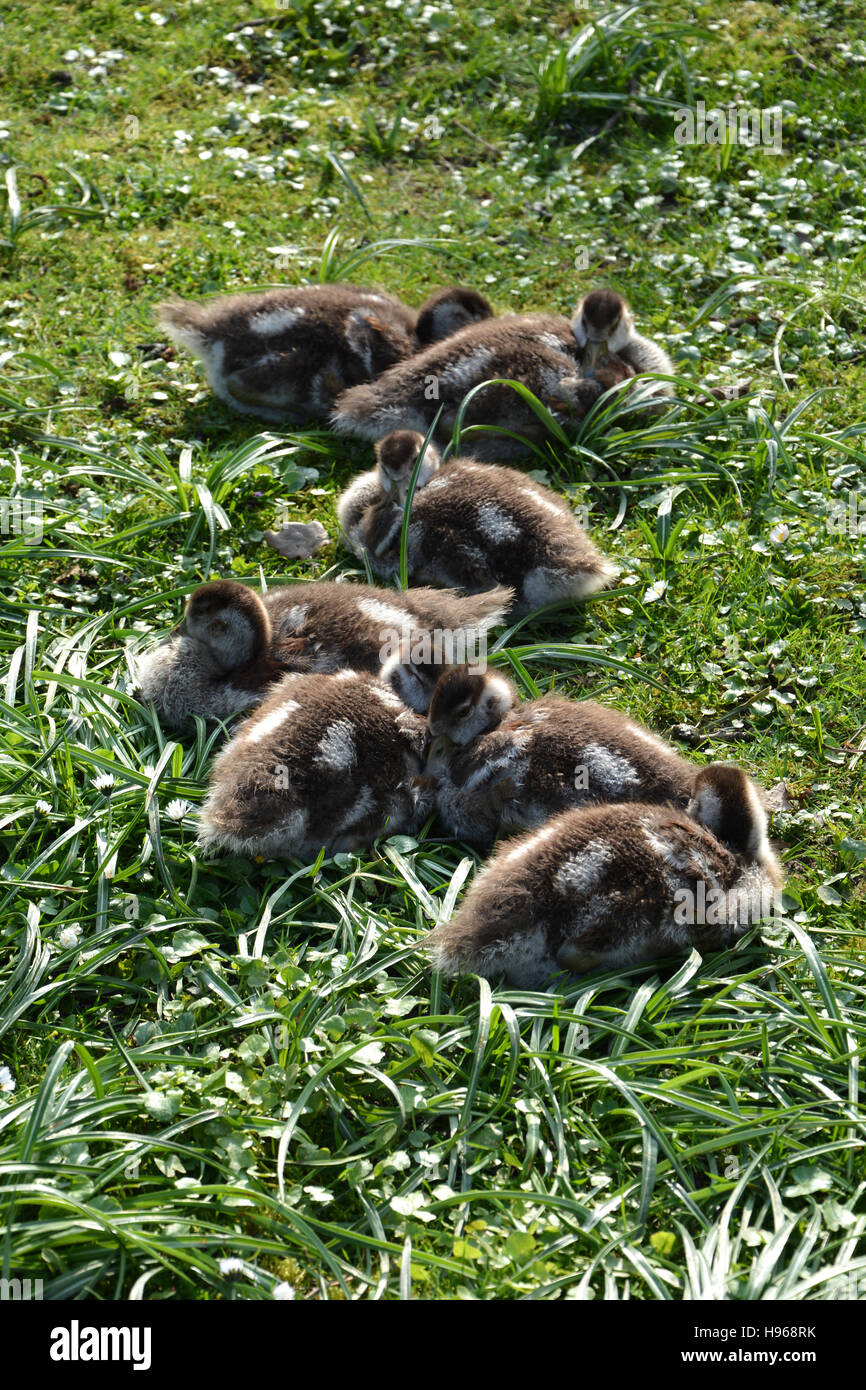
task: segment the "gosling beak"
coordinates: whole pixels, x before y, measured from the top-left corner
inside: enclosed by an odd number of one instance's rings
[[[589,364],[591,369],[594,370],[603,356],[607,353],[608,349],[606,340],[589,340]]]
[[[428,771],[447,761],[449,753],[453,747],[453,742],[449,736],[443,733],[432,738],[428,733],[426,742],[424,767]]]

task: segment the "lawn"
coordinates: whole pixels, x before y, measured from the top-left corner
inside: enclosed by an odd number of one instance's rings
[[[46,1299],[833,1299],[866,1291],[866,1174],[859,1060],[864,1038],[866,380],[863,373],[866,51],[856,7],[841,2],[643,5],[478,3],[178,0],[162,8],[8,0],[0,24],[0,572],[3,656],[0,719],[0,1165],[1,1277],[42,1279]],[[450,280],[476,285],[499,309],[570,312],[584,287],[606,283],[628,296],[640,328],[669,347],[682,381],[671,413],[638,426],[611,405],[566,446],[553,442],[525,465],[587,512],[593,534],[622,569],[615,589],[502,634],[494,657],[529,694],[550,690],[611,703],[671,738],[697,763],[730,758],[773,791],[772,832],[788,877],[784,912],[724,954],[557,981],[541,993],[431,975],[417,942],[458,901],[478,856],[434,829],[313,864],[198,858],[194,824],[222,727],[175,738],[131,693],[133,655],[163,635],[201,580],[224,575],[270,584],[362,572],[337,539],[335,496],[372,457],[369,446],[238,418],[211,397],[194,362],[165,350],[151,312],[161,299],[319,279],[383,285],[413,305]],[[698,104],[779,109],[781,148],[677,143],[676,110]],[[262,542],[273,524],[316,517],[333,539],[314,561],[288,564]],[[720,403],[707,387],[749,380],[746,396]]]

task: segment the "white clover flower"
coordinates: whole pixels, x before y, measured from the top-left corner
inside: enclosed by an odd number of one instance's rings
[[[288,1282],[280,1282],[275,1287],[273,1291],[273,1298],[277,1301],[292,1301],[296,1298],[295,1290]]]
[[[661,599],[665,593],[668,587],[667,581],[658,580],[648,587],[643,596],[644,603],[652,603]]]
[[[80,928],[70,926],[63,929],[59,934],[58,939],[58,943],[62,949],[67,950],[73,949],[78,945],[80,938]]]
[[[777,545],[782,544],[788,539],[790,532],[788,525],[782,522],[780,522],[770,529],[769,536],[771,541]]]
[[[7,1093],[12,1093],[16,1088],[16,1083],[8,1066],[0,1066],[0,1092]]]

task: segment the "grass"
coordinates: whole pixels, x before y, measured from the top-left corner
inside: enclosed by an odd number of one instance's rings
[[[268,1299],[284,1284],[299,1298],[584,1299],[826,1299],[863,1293],[866,1257],[859,1063],[864,1037],[864,491],[866,400],[862,376],[863,43],[845,7],[751,3],[729,13],[676,0],[606,12],[602,6],[360,7],[346,0],[247,6],[248,29],[225,0],[140,13],[107,0],[43,10],[14,0],[4,11],[0,221],[0,468],[2,472],[0,762],[0,1051],[0,1177],[2,1277],[42,1278],[47,1298]],[[430,976],[416,943],[458,900],[476,857],[432,831],[312,865],[197,860],[194,818],[221,729],[174,739],[129,694],[129,657],[175,622],[184,595],[210,574],[276,582],[357,571],[335,542],[313,564],[288,566],[261,541],[273,521],[320,518],[335,537],[334,498],[370,452],[324,433],[257,432],[208,396],[196,367],[155,347],[151,305],[168,296],[340,277],[382,283],[413,303],[450,278],[476,284],[502,309],[571,307],[580,287],[602,279],[628,294],[640,325],[672,346],[679,396],[671,413],[640,422],[615,392],[599,404],[572,445],[553,440],[527,467],[573,500],[622,571],[617,587],[581,608],[549,610],[501,637],[496,655],[526,690],[592,694],[677,737],[697,761],[731,757],[788,798],[773,823],[788,874],[787,915],[722,955],[563,981],[538,994]],[[672,110],[697,100],[783,106],[783,153],[675,145]],[[706,385],[751,378],[746,398],[717,403]]]

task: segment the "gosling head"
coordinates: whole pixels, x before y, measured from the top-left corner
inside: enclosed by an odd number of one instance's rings
[[[221,669],[226,672],[242,667],[263,654],[270,640],[271,630],[267,612],[257,594],[238,582],[223,580],[205,584],[196,589],[189,598],[183,618],[173,634],[191,638],[205,646]]]
[[[609,290],[594,290],[582,298],[572,322],[572,331],[579,346],[585,350],[590,368],[593,368],[607,356],[621,351],[629,342],[634,334],[634,320],[628,305],[617,293]]]
[[[419,714],[426,714],[438,678],[442,673],[442,665],[431,662],[412,661],[409,648],[392,655],[380,670],[379,679],[392,688],[406,706]]]
[[[702,767],[696,776],[688,812],[697,821],[712,831],[716,838],[744,859],[760,863],[777,882],[781,882],[781,871],[767,838],[767,817],[758,788],[741,769],[731,764],[715,763]]]
[[[396,431],[386,436],[376,445],[377,471],[380,488],[388,498],[400,505],[405,502],[413,471],[424,442],[424,435],[410,431]],[[434,475],[441,465],[441,456],[433,444],[429,442],[418,475],[416,488],[422,488]]]
[[[419,309],[416,322],[415,335],[419,347],[424,347],[442,340],[473,323],[482,321],[493,316],[493,311],[488,301],[474,289],[461,286],[452,286],[440,290],[431,295]]]
[[[517,701],[516,690],[507,679],[490,671],[474,674],[468,666],[454,668],[441,676],[435,687],[428,712],[428,767],[444,756],[455,746],[464,746],[480,735],[496,727]]]

